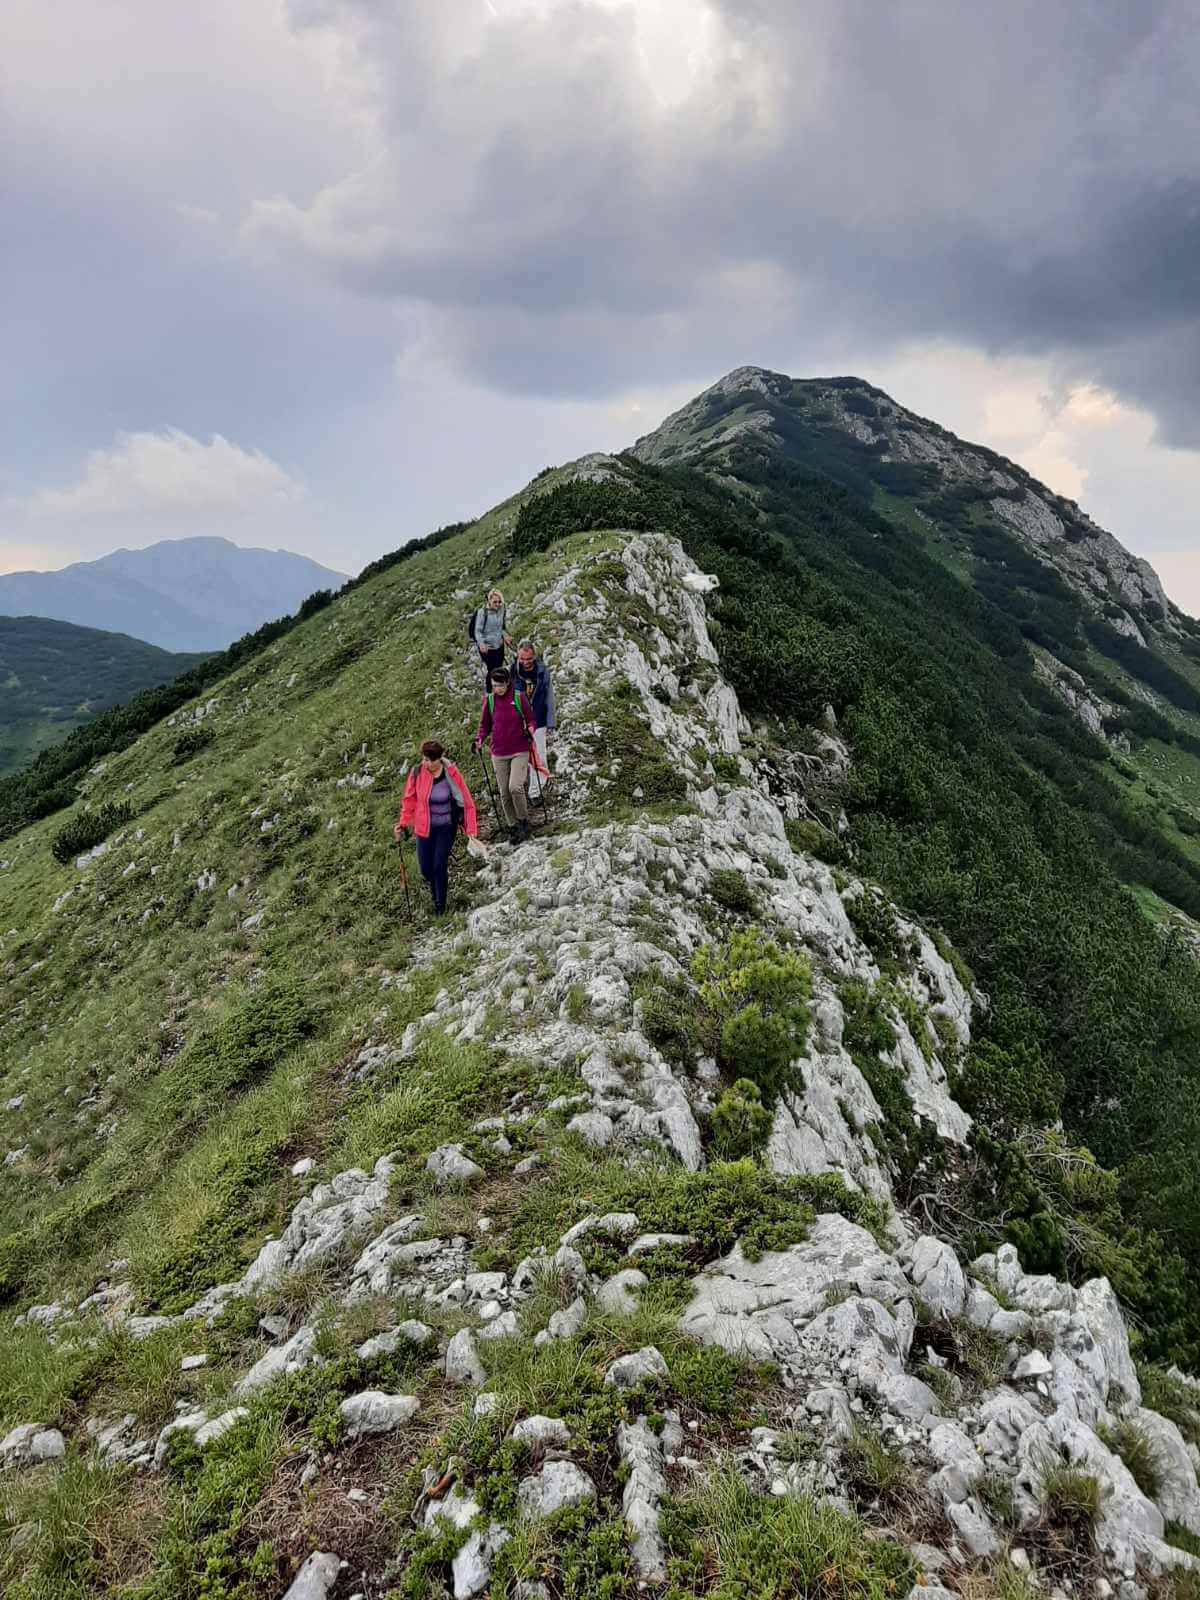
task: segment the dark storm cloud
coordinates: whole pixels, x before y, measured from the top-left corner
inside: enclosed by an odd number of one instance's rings
[[[489,383],[550,393],[599,394],[655,371],[682,371],[699,338],[708,352],[769,342],[803,317],[889,342],[935,335],[1007,351],[1078,357],[1093,375],[1152,405],[1172,441],[1200,443],[1200,370],[1194,360],[1200,298],[1200,126],[1194,88],[1200,66],[1200,32],[1190,0],[1056,4],[1021,0],[1000,9],[954,0],[716,0],[654,0],[620,9],[581,0],[497,0],[493,19],[484,0],[447,0],[436,9],[346,0],[293,13],[297,26],[323,28],[360,53],[380,131],[371,162],[302,201],[260,205],[247,231],[309,257],[358,291],[421,308],[440,343]],[[689,92],[656,93],[680,62],[638,25],[653,13],[677,22],[678,49],[700,59]]]

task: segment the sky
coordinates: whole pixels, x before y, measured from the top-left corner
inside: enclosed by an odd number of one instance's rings
[[[1193,0],[1011,0],[1001,9],[969,0],[252,0],[185,7],[142,0],[0,0],[0,570],[55,567],[117,547],[203,533],[304,552],[344,573],[434,527],[485,510],[548,464],[627,444],[728,369],[749,362],[800,376],[855,373],[956,432],[1012,456],[1154,563],[1175,600],[1200,614],[1200,30]]]

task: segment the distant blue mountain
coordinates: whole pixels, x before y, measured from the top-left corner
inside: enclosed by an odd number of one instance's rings
[[[209,652],[219,650],[267,621],[294,612],[307,596],[318,589],[341,587],[345,576],[292,552],[241,547],[219,536],[162,541],[140,550],[119,549],[95,561],[77,563],[53,572],[26,571],[0,574],[0,615],[45,617],[112,632],[128,634],[174,652]]]

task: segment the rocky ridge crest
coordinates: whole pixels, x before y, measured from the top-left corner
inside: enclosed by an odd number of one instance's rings
[[[1157,1573],[1200,1564],[1163,1538],[1168,1520],[1200,1536],[1199,1454],[1171,1421],[1144,1407],[1123,1316],[1106,1279],[1073,1286],[1023,1272],[1011,1245],[964,1264],[894,1204],[883,1108],[846,1044],[848,983],[885,997],[894,1042],[890,1059],[912,1106],[952,1147],[967,1139],[971,1121],[952,1096],[951,1073],[980,1004],[926,930],[895,916],[910,962],[889,989],[851,914],[871,889],[791,847],[780,806],[743,747],[749,729],[717,666],[699,574],[674,540],[652,535],[622,542],[618,591],[592,581],[610,550],[585,555],[538,598],[537,609],[561,619],[558,770],[570,788],[569,827],[486,861],[487,894],[458,935],[430,934],[412,972],[384,978],[385,1001],[433,970],[453,973],[422,1018],[362,1049],[355,1067],[363,1082],[451,1045],[487,1040],[570,1088],[552,1097],[518,1086],[497,1113],[427,1154],[431,1191],[498,1202],[468,1228],[431,1229],[437,1207],[396,1208],[393,1152],[364,1167],[324,1175],[303,1161],[294,1169],[303,1191],[280,1238],[267,1240],[245,1272],[171,1317],[143,1315],[118,1280],[84,1303],[32,1306],[25,1317],[55,1338],[90,1313],[120,1322],[136,1340],[182,1324],[211,1330],[230,1306],[267,1295],[298,1270],[327,1270],[342,1312],[379,1300],[394,1313],[356,1352],[364,1378],[399,1351],[411,1365],[413,1394],[363,1386],[339,1404],[341,1444],[402,1432],[433,1407],[430,1385],[461,1392],[472,1423],[495,1419],[497,1449],[520,1445],[516,1507],[499,1514],[454,1452],[425,1473],[414,1519],[431,1538],[448,1535],[446,1566],[456,1600],[483,1593],[516,1528],[611,1493],[579,1462],[583,1444],[563,1418],[527,1413],[504,1379],[514,1352],[576,1342],[597,1319],[630,1317],[665,1258],[689,1280],[676,1317],[683,1334],[738,1361],[774,1364],[772,1422],[737,1434],[673,1402],[671,1362],[652,1344],[610,1359],[602,1384],[638,1399],[612,1441],[623,1467],[620,1508],[639,1581],[656,1586],[668,1575],[662,1504],[724,1461],[762,1496],[808,1495],[873,1516],[911,1546],[929,1594],[1010,1553],[1049,1591],[1139,1594]],[[810,1027],[762,1149],[762,1177],[840,1179],[862,1220],[819,1205],[802,1238],[783,1248],[713,1250],[687,1231],[664,1231],[634,1209],[585,1212],[501,1269],[479,1264],[483,1251],[504,1253],[505,1224],[552,1171],[564,1147],[701,1176],[714,1167],[704,1130],[723,1085],[715,1060],[673,1057],[652,1017],[655,985],[687,987],[694,957],[714,940],[711,888],[718,873],[745,883],[758,928],[811,963]],[[117,1416],[93,1430],[100,1459],[160,1470],[183,1435],[201,1450],[229,1445],[259,1394],[326,1361],[319,1326],[283,1324],[216,1413],[181,1400],[177,1418],[152,1438]],[[604,714],[616,695],[653,738],[679,804],[665,815],[608,746]],[[852,1464],[865,1437],[925,1482],[919,1519],[908,1525],[883,1496],[867,1504]],[[1093,1535],[1077,1567],[1051,1552],[1046,1533],[1063,1473],[1096,1483]],[[0,1458],[14,1471],[52,1469],[66,1442],[34,1417],[0,1443]],[[294,1600],[352,1592],[341,1552],[315,1551],[287,1593]],[[1160,1465],[1155,1496],[1143,1492],[1110,1442],[1124,1425],[1150,1438]],[[330,1469],[315,1446],[304,1470],[309,1483]]]

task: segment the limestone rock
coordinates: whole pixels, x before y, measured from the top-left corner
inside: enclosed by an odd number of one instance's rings
[[[599,1234],[624,1241],[635,1237],[640,1227],[639,1218],[633,1213],[606,1213],[600,1216],[590,1215],[574,1225],[561,1237],[560,1245],[573,1246],[583,1237]]]
[[[949,1245],[931,1236],[921,1236],[913,1244],[909,1268],[909,1274],[918,1295],[938,1319],[952,1319],[961,1315],[966,1299],[966,1280],[961,1266]]]
[[[426,1169],[441,1186],[472,1182],[484,1175],[483,1169],[466,1156],[460,1144],[451,1144],[440,1147],[429,1155],[426,1162]]]
[[[66,1443],[61,1431],[36,1423],[26,1423],[13,1428],[0,1443],[0,1465],[7,1467],[31,1467],[47,1461],[64,1457],[66,1450]]]
[[[450,1340],[446,1351],[444,1369],[446,1378],[452,1382],[468,1384],[477,1387],[486,1382],[486,1371],[479,1357],[474,1336],[469,1328],[459,1330]]]
[[[1085,1282],[1075,1295],[1075,1309],[1098,1346],[1107,1378],[1103,1398],[1111,1408],[1138,1407],[1141,1401],[1141,1389],[1128,1343],[1128,1333],[1115,1295],[1107,1278],[1102,1277]]]
[[[805,1241],[784,1252],[766,1252],[758,1262],[748,1262],[738,1246],[694,1280],[693,1299],[681,1317],[682,1330],[706,1343],[719,1344],[731,1354],[758,1359],[780,1359],[799,1347],[797,1328],[823,1311],[832,1295],[851,1294],[886,1307],[907,1298],[911,1292],[899,1263],[880,1249],[867,1231],[834,1213],[818,1216]]]
[[[478,1338],[485,1341],[492,1341],[507,1338],[515,1338],[519,1336],[520,1330],[516,1312],[509,1310],[497,1315],[486,1323],[477,1333]]]
[[[339,1413],[346,1425],[346,1436],[349,1441],[366,1435],[390,1432],[410,1421],[421,1407],[417,1397],[393,1395],[378,1391],[368,1390],[346,1398],[339,1406]]]
[[[577,1297],[568,1307],[551,1314],[548,1323],[546,1333],[550,1339],[565,1339],[574,1337],[582,1329],[587,1317],[587,1305],[583,1297]]]
[[[603,1311],[624,1315],[630,1314],[637,1309],[638,1301],[635,1291],[646,1285],[649,1281],[645,1273],[636,1268],[629,1268],[616,1273],[601,1286],[596,1295],[596,1303]]]
[[[451,1564],[455,1600],[469,1600],[486,1588],[490,1580],[493,1559],[510,1537],[507,1531],[493,1522],[486,1529],[474,1528],[460,1547]],[[480,1515],[480,1506],[474,1499],[463,1495],[454,1484],[443,1499],[428,1502],[425,1513],[425,1526],[431,1529],[437,1521],[444,1521],[459,1529],[469,1528]]]
[[[403,1249],[419,1229],[423,1218],[418,1214],[412,1214],[399,1219],[384,1229],[360,1254],[351,1272],[352,1280],[365,1279],[367,1290],[373,1294],[386,1294],[390,1288],[392,1275],[397,1265],[407,1264]]]
[[[235,1386],[235,1394],[246,1396],[257,1392],[281,1375],[298,1371],[315,1361],[316,1330],[305,1325],[283,1345],[268,1351],[250,1369]]]
[[[539,1415],[535,1415],[518,1421],[512,1431],[512,1436],[515,1440],[527,1442],[535,1446],[543,1447],[552,1446],[566,1448],[570,1438],[567,1426],[562,1420]]]
[[[573,1462],[564,1460],[547,1460],[536,1475],[525,1478],[519,1486],[518,1497],[521,1510],[524,1515],[537,1519],[545,1519],[565,1507],[580,1505],[596,1498],[596,1488],[590,1477]]]
[[[618,1445],[621,1459],[627,1473],[622,1500],[625,1524],[629,1533],[633,1559],[641,1583],[659,1585],[667,1578],[665,1542],[659,1528],[659,1504],[666,1491],[660,1443],[642,1416],[633,1424],[621,1423],[618,1428]]]
[[[612,1119],[608,1116],[598,1112],[585,1112],[574,1115],[566,1124],[566,1131],[575,1133],[588,1145],[595,1148],[603,1148],[612,1143],[614,1135],[614,1127]]]
[[[195,1440],[198,1445],[203,1447],[215,1442],[226,1434],[243,1418],[249,1414],[249,1409],[244,1406],[236,1406],[225,1411],[210,1421],[205,1422],[195,1430]]]
[[[283,1600],[327,1600],[337,1581],[342,1563],[335,1554],[320,1552],[315,1552],[307,1558],[296,1577],[285,1593]]]
[[[206,1421],[206,1414],[201,1410],[193,1410],[177,1417],[163,1427],[158,1435],[153,1455],[153,1462],[156,1467],[161,1466],[166,1457],[172,1437],[186,1432],[194,1435]]]
[[[607,1370],[603,1381],[605,1385],[621,1388],[631,1388],[646,1382],[665,1379],[669,1376],[669,1369],[661,1353],[654,1346],[648,1346],[614,1361]]]
[[[405,1344],[421,1346],[433,1338],[433,1329],[423,1322],[410,1319],[401,1323],[395,1328],[369,1339],[357,1348],[356,1353],[360,1359],[366,1361],[393,1354]]]
[[[1175,1423],[1149,1410],[1139,1408],[1132,1419],[1146,1436],[1154,1452],[1159,1481],[1155,1502],[1166,1519],[1180,1524],[1195,1535],[1200,1536],[1200,1491],[1197,1484],[1197,1472],[1186,1443]]]

